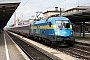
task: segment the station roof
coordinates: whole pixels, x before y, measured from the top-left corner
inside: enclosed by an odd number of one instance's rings
[[[86,9],[85,7],[79,8],[73,8],[75,9],[79,10],[77,9],[81,10],[80,9],[83,11],[79,11],[73,13],[62,15],[66,17],[67,17],[73,22],[86,22],[90,21],[90,7],[89,5]],[[72,10],[74,9],[69,9]],[[83,9],[84,9],[85,10],[83,10]]]
[[[18,6],[19,6],[20,2],[15,2],[13,3],[9,2],[11,3],[4,2],[6,3],[0,3],[0,27],[3,26],[1,27],[5,27],[5,26],[11,17],[14,12]]]

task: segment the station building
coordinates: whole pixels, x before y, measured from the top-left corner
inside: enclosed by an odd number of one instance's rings
[[[55,7],[55,10],[51,11],[48,11],[47,9],[47,11],[43,13],[44,18],[47,18],[51,16],[52,15],[56,15],[60,14],[60,10],[59,12],[58,7]]]

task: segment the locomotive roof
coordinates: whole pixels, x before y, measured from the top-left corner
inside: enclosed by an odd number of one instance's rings
[[[68,18],[64,17],[50,17],[52,18],[48,18],[43,20],[35,21],[33,24],[45,23],[50,22],[53,20],[70,20]]]

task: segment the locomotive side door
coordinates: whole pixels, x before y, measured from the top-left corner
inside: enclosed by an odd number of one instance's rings
[[[40,33],[40,26],[38,24],[36,31],[36,33]]]
[[[29,35],[31,35],[31,25],[30,23],[29,30]]]

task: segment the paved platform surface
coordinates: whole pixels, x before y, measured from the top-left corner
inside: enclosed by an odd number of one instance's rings
[[[82,37],[75,37],[75,41],[85,43],[90,44],[90,34],[86,34],[84,38]]]
[[[0,33],[0,60],[6,60],[6,55],[5,48],[4,35],[3,33]]]
[[[7,34],[6,32],[2,32],[4,33],[0,33],[0,60],[26,60],[21,53],[16,47],[14,43],[13,43],[11,38],[10,40],[10,38]]]

